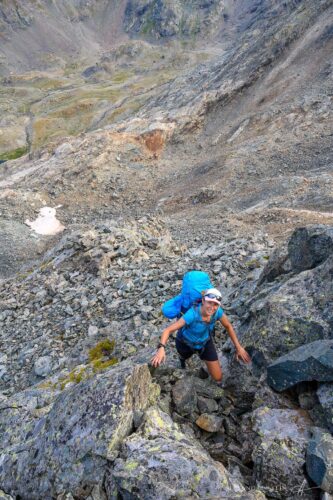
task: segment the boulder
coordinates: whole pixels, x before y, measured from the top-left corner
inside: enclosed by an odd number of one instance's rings
[[[262,376],[261,383],[255,395],[254,401],[252,407],[253,410],[263,406],[274,409],[296,409],[297,406],[295,402],[288,393],[278,393],[272,390],[267,384]]]
[[[327,493],[333,494],[333,437],[328,433],[318,428],[313,428],[312,433],[313,435],[311,440],[309,441],[306,454],[306,469],[309,476],[315,484]]]
[[[333,383],[325,383],[320,385],[316,392],[318,402],[310,412],[312,417],[314,421],[318,426],[327,428],[330,432],[333,432]]]
[[[189,415],[196,411],[197,411],[197,396],[194,388],[194,384],[193,377],[185,377],[177,381],[172,390],[172,394],[175,408],[178,413],[183,416]]]
[[[224,390],[220,387],[214,382],[210,381],[209,379],[205,380],[203,380],[197,377],[194,377],[193,380],[195,390],[198,395],[216,400],[220,400],[224,395]]]
[[[289,273],[294,274],[316,267],[327,259],[329,255],[333,254],[333,227],[320,225],[297,228],[292,235],[287,243],[275,251],[273,253],[260,278],[259,283],[268,282],[272,282],[277,278]]]
[[[37,376],[41,377],[45,377],[49,375],[51,373],[52,369],[52,358],[49,356],[43,356],[39,358],[35,361],[34,368],[34,372]]]
[[[267,379],[268,383],[274,390],[281,391],[289,388],[300,382],[309,381],[328,382],[333,381],[333,340],[318,340],[318,341],[302,346],[295,350],[281,357],[267,367]]]
[[[279,265],[268,264],[261,282],[250,299],[245,304],[243,310],[243,320],[239,330],[244,345],[251,345],[257,349],[270,361],[303,345],[321,339],[332,339],[332,330],[333,314],[331,305],[333,300],[333,284],[332,280],[333,264],[332,228],[323,229],[320,225],[318,230],[314,228],[307,230],[308,238],[311,242],[306,247],[306,258],[302,259],[302,255],[297,249],[297,242],[303,232],[298,232],[289,240],[290,248],[287,254],[289,264],[286,269],[282,272]]]
[[[180,431],[178,425],[173,422],[169,416],[156,408],[150,408],[147,412],[144,424],[137,433],[133,434],[124,441],[121,451],[120,457],[116,459],[114,467],[110,470],[106,480],[106,487],[108,498],[113,499],[120,498],[134,498],[148,500],[165,500],[175,498],[223,498],[227,497],[237,498],[236,494],[245,494],[245,490],[241,483],[231,477],[223,465],[213,460],[199,443],[188,437]]]
[[[198,408],[201,413],[208,413],[215,412],[217,411],[219,406],[215,400],[202,397],[203,396],[198,396]]]
[[[217,432],[221,429],[222,423],[222,418],[216,415],[214,415],[205,413],[201,415],[200,415],[196,421],[197,426],[204,430],[208,432]]]
[[[26,398],[25,407],[21,408],[20,397],[13,397],[4,403],[5,407],[0,413],[0,428],[5,429],[1,439],[0,472],[0,485],[8,494],[25,499],[52,499],[63,493],[69,493],[75,497],[86,497],[95,486],[102,484],[108,461],[114,458],[122,439],[128,435],[132,429],[135,413],[146,409],[158,394],[157,387],[152,382],[147,365],[133,365],[125,362],[115,367],[104,370],[100,373],[84,380],[73,382],[44,402],[45,406],[41,409],[38,397],[28,407]],[[50,394],[47,382],[43,382],[46,392]]]
[[[271,409],[263,407],[257,409],[251,415],[253,436],[252,443],[252,458],[254,465],[253,475],[256,483],[264,493],[275,498],[292,498],[297,496],[301,490],[304,494],[303,498],[309,498],[305,492],[308,487],[303,471],[305,459],[305,450],[310,434],[311,422],[305,413],[300,410],[282,409]]]

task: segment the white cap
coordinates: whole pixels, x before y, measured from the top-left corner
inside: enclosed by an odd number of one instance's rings
[[[204,297],[206,301],[214,302],[220,305],[221,303],[222,297],[220,291],[214,288],[212,288],[207,290],[206,290],[204,294]]]

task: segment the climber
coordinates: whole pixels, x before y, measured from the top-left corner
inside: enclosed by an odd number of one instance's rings
[[[195,353],[205,362],[210,375],[216,382],[221,383],[222,379],[222,370],[213,340],[211,335],[216,321],[220,321],[223,326],[227,331],[236,349],[236,359],[248,363],[252,360],[249,355],[239,342],[235,332],[230,322],[221,307],[221,302],[222,298],[220,293],[216,288],[205,290],[201,303],[193,306],[179,319],[164,330],[161,337],[157,352],[152,358],[151,363],[156,368],[166,360],[166,344],[170,334],[178,330],[176,341],[176,346],[180,360],[181,367],[185,369],[185,361]]]

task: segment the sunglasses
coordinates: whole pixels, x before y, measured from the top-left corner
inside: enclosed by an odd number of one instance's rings
[[[211,294],[207,294],[203,296],[206,298],[213,299],[218,301],[221,302],[222,298],[223,297],[213,294],[209,293]]]

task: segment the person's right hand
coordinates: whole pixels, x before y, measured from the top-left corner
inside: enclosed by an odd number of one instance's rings
[[[157,367],[164,362],[166,358],[165,349],[162,347],[160,347],[155,355],[151,360],[151,363],[153,367]]]

